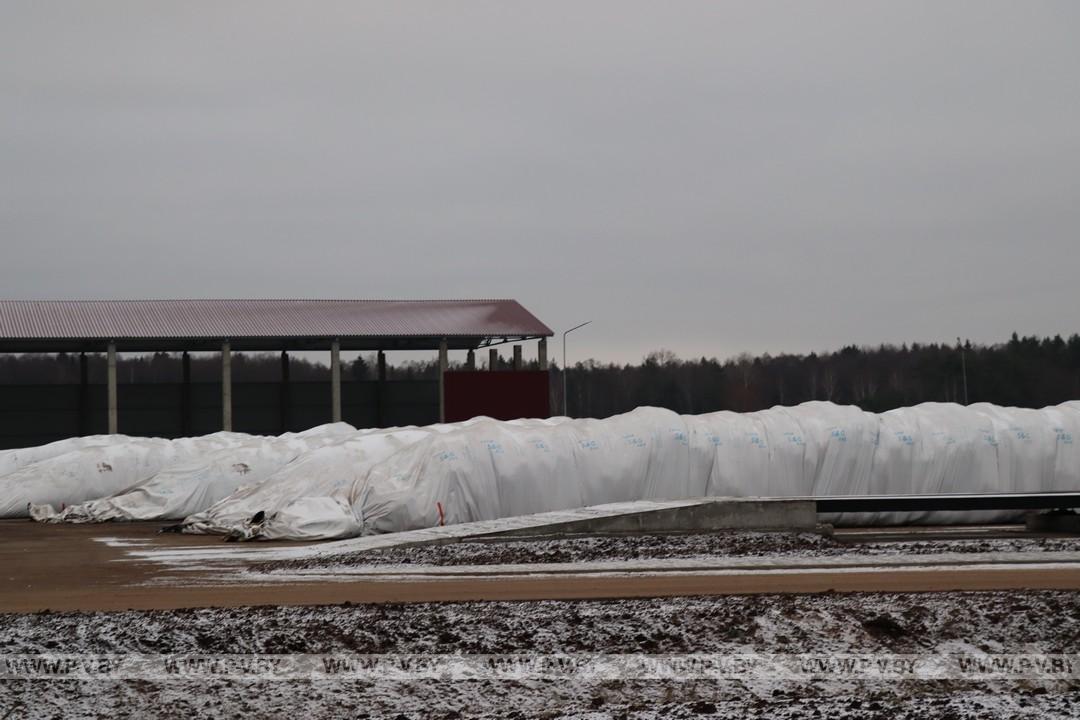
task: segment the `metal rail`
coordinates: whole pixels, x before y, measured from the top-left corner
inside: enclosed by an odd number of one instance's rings
[[[814,498],[819,513],[849,512],[945,511],[1004,510],[1047,510],[1080,508],[1080,492],[1057,492],[1049,493],[952,494],[869,496],[834,496]]]

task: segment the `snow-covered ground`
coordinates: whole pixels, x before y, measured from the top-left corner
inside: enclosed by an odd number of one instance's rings
[[[302,653],[515,654],[858,653],[917,655],[968,653],[1033,653],[1074,654],[1080,652],[1080,593],[1058,592],[766,595],[650,600],[507,602],[217,609],[187,611],[0,615],[0,655],[46,653],[213,653],[278,654]],[[682,681],[577,679],[504,681],[418,681],[177,679],[162,681],[0,680],[0,718],[180,717],[461,718],[575,718],[586,719],[694,717],[947,718],[1080,717],[1080,680],[996,680],[874,681],[843,679],[805,682],[766,677]]]
[[[997,554],[1080,551],[1080,538],[1000,537],[973,539],[932,539],[880,542],[844,542],[821,534],[739,531],[702,534],[598,536],[535,540],[468,542],[385,548],[359,552],[331,553],[262,564],[262,570],[332,570],[375,565],[410,565],[455,566],[541,564],[633,560],[706,560],[720,558],[815,558]]]

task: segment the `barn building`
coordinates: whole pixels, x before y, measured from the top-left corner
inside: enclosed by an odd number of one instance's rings
[[[548,416],[547,339],[553,332],[515,300],[295,300],[246,299],[236,300],[0,301],[0,353],[74,353],[81,359],[78,384],[0,384],[0,447],[28,446],[66,437],[106,432],[171,437],[203,434],[223,429],[265,434],[304,429],[325,422],[342,420],[364,428],[458,420],[477,415],[497,417]],[[182,353],[182,371],[173,382],[126,384],[117,374],[118,353]],[[389,351],[438,351],[439,371],[435,380],[387,381],[385,353]],[[275,382],[233,383],[231,366],[234,352],[281,352],[280,378]],[[329,352],[330,382],[291,382],[289,352]],[[378,352],[377,375],[370,381],[342,380],[342,351]],[[217,382],[192,382],[190,352],[219,352],[221,372]],[[498,345],[513,344],[513,372],[477,372],[476,351],[489,349],[489,369],[497,369]],[[87,354],[105,353],[108,370],[103,383],[90,383]],[[521,342],[537,341],[538,370],[523,371]],[[448,352],[468,350],[463,371],[448,371]]]

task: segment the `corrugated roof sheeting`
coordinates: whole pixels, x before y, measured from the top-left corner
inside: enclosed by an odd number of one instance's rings
[[[552,331],[515,300],[425,300],[403,301],[373,300],[247,300],[193,300],[49,301],[0,300],[0,338],[10,340],[165,338],[303,338],[366,337],[480,337],[551,336]]]

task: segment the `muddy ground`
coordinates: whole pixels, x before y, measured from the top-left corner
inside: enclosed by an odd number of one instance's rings
[[[1048,592],[775,595],[643,600],[508,602],[212,609],[146,612],[0,614],[0,654],[35,653],[372,653],[785,653],[1080,652],[1080,593]],[[123,717],[232,718],[236,717],[419,718],[589,718],[758,717],[943,718],[1080,717],[1080,683],[1015,681],[807,682],[752,680],[605,682],[575,681],[463,682],[261,681],[184,679],[165,681],[0,681],[0,718],[47,717]]]

